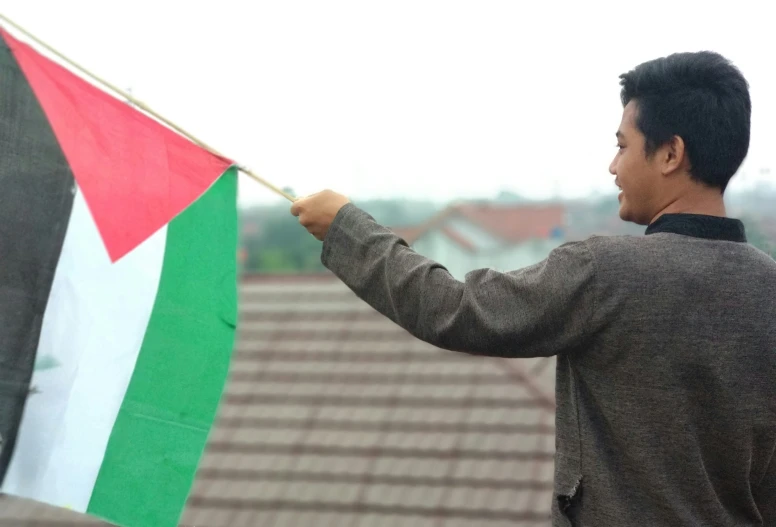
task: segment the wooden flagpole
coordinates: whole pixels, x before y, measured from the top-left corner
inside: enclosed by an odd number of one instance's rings
[[[36,37],[7,17],[0,13],[0,20],[5,22],[36,43],[86,75],[122,97],[140,109],[168,126],[209,152],[220,157],[227,158],[227,157],[197,138],[187,131],[162,116],[128,93],[89,71]],[[292,202],[297,199],[244,166],[238,164],[237,168],[242,172],[274,192]]]

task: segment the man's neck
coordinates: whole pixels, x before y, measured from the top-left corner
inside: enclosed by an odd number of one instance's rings
[[[665,214],[691,214],[726,217],[727,215],[723,197],[719,190],[703,188],[703,189],[681,195],[670,202],[653,217],[650,223],[654,223],[658,218]]]

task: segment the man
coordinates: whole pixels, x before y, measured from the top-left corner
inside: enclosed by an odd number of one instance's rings
[[[747,243],[742,222],[727,218],[722,194],[748,152],[751,106],[747,82],[735,67],[716,53],[677,54],[645,63],[621,76],[623,112],[617,136],[618,150],[609,168],[620,188],[620,218],[646,226],[646,236],[593,237],[556,248],[543,262],[515,272],[472,271],[459,283],[439,264],[413,252],[405,242],[340,195],[327,191],[294,202],[291,213],[323,243],[322,262],[362,299],[420,339],[446,349],[480,355],[507,357],[557,356],[555,500],[552,505],[553,525],[622,526],[776,525],[776,262]]]

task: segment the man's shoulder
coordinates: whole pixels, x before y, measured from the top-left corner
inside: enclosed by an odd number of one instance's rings
[[[760,268],[766,271],[776,273],[776,260],[759,249],[748,243],[715,240],[665,233],[647,235],[593,235],[581,240],[566,243],[578,251],[587,251],[597,262],[608,263],[627,262],[634,265],[651,265],[657,262],[661,263],[667,260],[680,260],[706,257],[712,253],[724,258],[737,261]]]
[[[582,240],[586,244],[593,250],[602,250],[611,249],[615,250],[623,248],[627,248],[641,245],[648,241],[648,236],[625,234],[619,235],[592,235]]]
[[[618,253],[631,254],[633,251],[645,246],[646,237],[642,236],[624,235],[592,235],[583,239],[568,241],[559,246],[556,250],[573,253],[587,253],[594,257],[601,255],[605,255],[609,256]]]
[[[641,252],[638,248],[643,243],[638,237],[625,235],[608,236],[595,235],[581,239],[567,241],[552,249],[546,260],[538,264],[538,266],[551,265],[559,265],[566,269],[573,269],[577,272],[594,273],[606,272],[610,266],[623,267],[630,267],[639,262],[639,258],[634,258],[634,254]]]
[[[557,248],[561,253],[573,257],[592,260],[594,267],[600,271],[625,267],[633,269],[643,266],[653,266],[655,262],[663,261],[670,252],[674,251],[677,245],[673,242],[665,243],[665,240],[660,240],[653,236],[624,235],[592,235],[580,240],[566,242]]]

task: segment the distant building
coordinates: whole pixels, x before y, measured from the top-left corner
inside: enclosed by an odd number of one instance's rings
[[[451,206],[420,226],[392,229],[417,252],[444,265],[455,278],[463,280],[467,272],[481,268],[491,268],[504,271],[518,269],[535,264],[547,257],[552,250],[566,241],[566,211],[564,205],[530,204],[478,204],[467,203]]]

